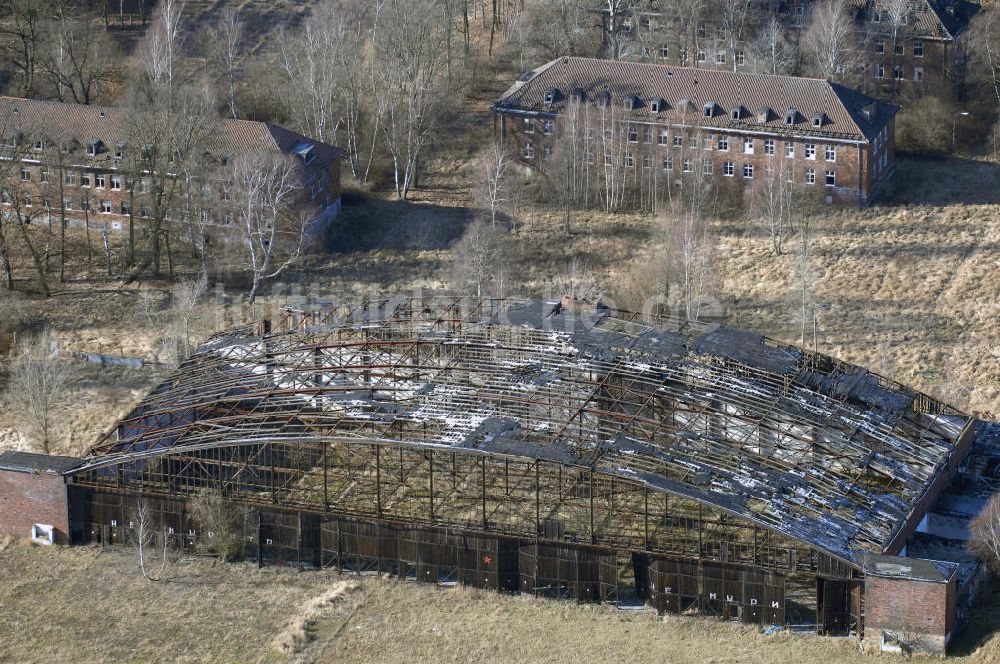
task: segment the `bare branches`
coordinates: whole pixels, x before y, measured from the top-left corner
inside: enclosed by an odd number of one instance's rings
[[[1000,571],[1000,494],[995,494],[971,524],[972,545],[977,553],[993,571]]]
[[[812,21],[802,38],[802,48],[809,57],[815,73],[819,76],[831,79],[841,79],[851,74],[860,56],[856,48],[854,27],[850,9],[844,0],[823,0],[812,10]]]
[[[23,346],[15,359],[11,368],[10,386],[8,392],[12,408],[22,416],[27,429],[34,437],[40,450],[46,454],[51,454],[53,431],[57,420],[56,410],[63,402],[70,375],[67,365],[54,355],[54,339],[46,332]]]
[[[246,267],[252,276],[253,282],[249,295],[250,304],[254,302],[262,280],[277,276],[301,253],[306,243],[306,229],[312,214],[297,204],[298,192],[295,163],[290,159],[260,155],[245,155],[236,160],[233,177],[235,206],[238,226],[248,253]]]
[[[141,494],[136,494],[136,507],[131,511],[131,518],[134,531],[134,544],[137,550],[138,561],[141,573],[149,581],[160,581],[168,563],[169,539],[164,531],[164,526],[154,518],[154,513],[148,502]],[[159,569],[151,574],[147,567],[146,553],[156,542],[158,535],[162,546],[162,556]]]
[[[504,274],[504,241],[501,231],[477,217],[468,227],[462,237],[454,245],[453,279],[455,286],[461,290],[481,296],[489,292],[502,297]]]
[[[482,154],[476,166],[476,182],[474,190],[475,200],[489,212],[491,225],[495,227],[498,219],[498,215],[505,211],[512,198],[512,175],[511,171],[513,163],[500,142],[493,142]]]

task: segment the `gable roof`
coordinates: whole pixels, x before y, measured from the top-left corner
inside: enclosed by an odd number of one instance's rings
[[[90,144],[96,139],[113,149],[123,138],[124,110],[118,107],[86,105],[4,96],[0,96],[0,128],[6,132],[20,131],[31,137],[40,136],[53,141],[75,141],[82,146]],[[217,156],[228,155],[281,153],[290,154],[293,146],[305,142],[315,146],[317,166],[327,166],[344,154],[341,149],[273,124],[246,120],[220,119],[218,133],[212,151]],[[104,158],[109,159],[112,149]]]
[[[914,12],[912,24],[907,28],[911,36],[950,41],[967,29],[972,19],[982,9],[979,4],[965,0],[914,0],[911,6]],[[878,0],[858,0],[856,6],[863,11],[862,15],[870,17],[879,4]],[[875,28],[880,24],[874,23]]]
[[[627,117],[673,124],[697,124],[701,126],[821,136],[861,141],[872,140],[899,110],[897,106],[878,101],[862,93],[827,80],[607,60],[572,57],[563,57],[545,64],[524,76],[507,90],[494,106],[495,111],[522,111],[557,114],[566,108],[573,92],[581,92],[588,101],[597,100],[602,93],[609,93],[612,105]],[[702,108],[712,101],[725,111],[705,118]],[[650,110],[649,100],[660,97],[667,102],[667,107],[656,113]],[[625,108],[624,99],[637,96],[642,103],[635,109]],[[748,110],[747,117],[733,121],[731,111],[738,107]],[[551,104],[545,105],[545,93],[553,88],[561,92]],[[786,125],[785,112],[795,108],[797,123]],[[813,118],[821,112],[825,118],[821,127],[813,127]],[[760,121],[759,110],[771,109],[767,121]],[[681,107],[681,100],[690,102],[686,111]]]
[[[83,462],[82,458],[42,454],[9,450],[0,453],[0,470],[29,473],[37,473],[46,472],[62,474],[75,468]]]

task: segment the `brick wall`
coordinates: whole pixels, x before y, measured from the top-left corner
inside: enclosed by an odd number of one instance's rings
[[[864,642],[877,650],[880,646],[883,633],[887,632],[910,641],[909,646],[915,651],[943,654],[956,624],[956,582],[954,576],[946,583],[905,579],[873,577],[865,578],[865,613]]]
[[[42,472],[38,473],[4,470],[0,470],[0,533],[26,539],[30,537],[32,524],[39,523],[53,525],[56,530],[56,539],[58,543],[67,543],[69,529],[66,485],[62,476],[56,473]]]
[[[838,205],[852,206],[865,205],[883,178],[891,172],[894,158],[892,123],[886,130],[887,137],[883,144],[888,153],[885,166],[877,170],[871,146],[823,140],[817,137],[780,136],[765,132],[721,132],[708,129],[684,129],[663,124],[635,122],[615,119],[611,151],[617,173],[614,177],[637,187],[648,183],[650,174],[670,186],[676,178],[687,178],[682,166],[685,159],[690,159],[693,168],[700,168],[705,159],[712,162],[712,180],[720,186],[743,190],[764,177],[766,167],[790,169],[794,182],[801,185],[801,194],[814,196]],[[544,172],[549,156],[558,155],[559,146],[573,139],[566,136],[563,118],[533,117],[527,124],[523,115],[502,114],[499,122],[504,142],[511,154],[516,155],[524,166]],[[598,117],[584,123],[576,142],[586,144],[585,131],[591,131],[593,183],[599,183],[604,165],[604,131]],[[748,138],[753,140],[753,154],[744,152],[743,141]],[[744,177],[744,167],[748,164],[753,166],[752,177]],[[719,150],[719,137],[726,137],[729,145]],[[828,170],[834,173],[832,186],[826,186]],[[793,147],[793,156],[785,157],[788,144]],[[694,135],[698,135],[700,146],[692,147]],[[833,149],[831,161],[826,158],[828,147]],[[771,155],[765,149],[765,140],[770,142]],[[727,175],[727,163],[732,164],[732,175]],[[674,136],[680,137],[681,145],[674,145]],[[631,165],[624,167],[626,155]],[[629,142],[630,134],[638,140]],[[668,134],[661,139],[663,129]],[[705,140],[711,147],[705,150]],[[550,130],[545,122],[552,122]]]

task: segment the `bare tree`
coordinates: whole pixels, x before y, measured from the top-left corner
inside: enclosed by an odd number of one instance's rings
[[[57,4],[56,16],[52,23],[51,34],[41,61],[45,76],[50,80],[59,100],[85,104],[93,103],[100,95],[103,87],[115,80],[113,64],[119,60],[115,43],[108,36],[107,31],[92,21],[86,10],[75,3]]]
[[[147,580],[155,582],[161,580],[168,563],[169,540],[162,524],[155,519],[155,515],[147,500],[140,493],[136,498],[136,504],[130,514],[133,530],[134,546],[136,547],[140,571]],[[158,536],[162,547],[162,555],[159,569],[151,573],[147,567],[147,553],[156,542]]]
[[[802,38],[802,49],[808,56],[816,75],[831,79],[842,79],[852,73],[860,55],[857,51],[855,40],[855,30],[851,12],[846,0],[822,0],[813,8],[811,22]]]
[[[775,166],[771,163],[771,168],[765,169],[763,176],[754,180],[752,185],[749,212],[750,217],[762,225],[770,239],[774,255],[781,255],[784,242],[793,227],[793,215],[795,211],[795,195],[792,165],[782,157]]]
[[[978,74],[978,78],[990,91],[996,100],[997,111],[1000,112],[1000,9],[996,5],[982,8],[972,25],[970,38],[971,44],[970,52],[972,69]]]
[[[976,552],[987,564],[994,571],[1000,571],[1000,494],[994,494],[987,504],[971,524],[972,546]]]
[[[23,345],[12,365],[8,393],[13,410],[24,418],[26,429],[33,434],[41,451],[46,454],[51,454],[53,430],[58,418],[56,412],[65,399],[65,394],[70,378],[70,373],[66,364],[53,354],[54,339],[51,335],[44,333],[33,340]]]
[[[667,239],[668,261],[672,266],[668,271],[678,280],[686,318],[690,320],[698,320],[714,285],[715,240],[710,232],[707,214],[710,201],[715,192],[704,166],[704,161],[713,157],[695,154],[687,178],[678,181],[682,182],[680,193],[673,198],[670,206],[660,217],[660,222],[664,227],[664,234]]]
[[[563,56],[585,55],[588,44],[590,22],[593,20],[590,6],[578,0],[551,0],[547,2],[538,2],[528,6],[521,20],[526,26],[525,43],[545,60]]]
[[[796,265],[798,280],[800,319],[800,345],[805,346],[807,330],[815,319],[813,296],[813,287],[815,279],[815,269],[812,250],[813,232],[810,215],[806,214],[799,217],[798,226],[798,249],[796,259]]]
[[[285,104],[305,134],[326,142],[335,143],[340,122],[336,103],[339,86],[337,54],[342,47],[337,34],[337,16],[332,2],[326,2],[319,5],[301,27],[298,35],[279,33],[280,59],[281,66],[287,78],[288,86],[285,96]]]
[[[178,365],[195,351],[194,337],[194,328],[200,318],[199,303],[207,291],[207,283],[204,279],[181,280],[171,289],[171,306],[169,312],[169,324],[167,328],[169,349]],[[147,309],[147,314],[153,313]]]
[[[236,503],[228,501],[219,489],[205,489],[191,497],[189,503],[191,516],[200,528],[198,543],[200,548],[220,556],[225,560],[236,560],[243,554],[244,528],[247,515],[246,508]]]
[[[405,200],[415,182],[422,152],[443,116],[448,102],[455,103],[455,91],[447,89],[445,73],[447,58],[441,46],[441,18],[434,0],[385,0],[379,36],[375,43],[379,84],[379,103],[385,114],[382,130],[393,166],[396,196]]]
[[[244,155],[237,159],[233,171],[233,179],[236,222],[248,253],[246,267],[252,278],[252,286],[248,297],[251,304],[255,301],[262,281],[278,276],[300,255],[307,243],[306,230],[316,211],[301,208],[296,164],[292,160],[276,156],[256,155]]]
[[[721,24],[723,35],[727,45],[732,64],[732,70],[737,72],[738,64],[737,55],[743,43],[748,21],[751,15],[750,8],[751,0],[722,0],[721,13]]]
[[[10,61],[19,72],[21,80],[20,93],[26,97],[31,95],[35,86],[35,78],[43,42],[43,27],[45,19],[42,9],[44,5],[36,0],[4,0],[0,8],[4,18],[0,23],[0,34],[7,37],[5,48],[10,54]]]
[[[236,106],[236,88],[245,55],[245,42],[244,27],[237,11],[232,7],[226,7],[222,12],[216,24],[207,31],[206,40],[210,58],[221,72],[225,84],[228,113],[234,119],[238,117]]]
[[[184,0],[164,0],[159,3],[159,13],[155,21],[147,32],[144,48],[141,54],[143,66],[146,74],[154,83],[162,85],[168,90],[173,87],[177,63],[181,55],[181,23],[184,7]]]
[[[603,39],[606,56],[613,60],[621,60],[627,53],[628,47],[631,41],[630,32],[627,26],[628,21],[635,19],[635,11],[640,3],[636,0],[603,0],[602,12],[604,13],[603,30]]]
[[[502,295],[503,285],[503,266],[504,244],[501,232],[479,217],[470,223],[462,237],[453,246],[454,261],[453,266],[453,284],[460,290],[474,293],[481,298],[492,284],[496,295]]]
[[[788,75],[794,71],[797,59],[797,54],[795,46],[787,40],[785,27],[773,16],[762,28],[752,46],[752,65],[755,71],[775,75]]]
[[[502,143],[494,141],[483,153],[476,164],[477,174],[477,183],[474,190],[474,195],[478,203],[489,211],[491,226],[495,227],[499,214],[503,212],[510,201],[511,173],[512,162],[505,150]]]

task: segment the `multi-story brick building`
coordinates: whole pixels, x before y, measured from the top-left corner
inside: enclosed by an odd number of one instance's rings
[[[779,178],[832,203],[862,206],[870,202],[894,167],[894,117],[898,108],[837,84],[822,80],[579,58],[560,58],[535,69],[509,88],[494,106],[498,133],[528,168],[546,169],[546,160],[571,158],[606,191],[608,183],[633,188],[642,200],[650,200],[695,181],[744,191],[758,182]]]
[[[855,47],[859,52],[857,71],[844,72],[844,78],[874,94],[893,96],[901,92],[920,94],[946,81],[962,80],[966,58],[965,34],[981,5],[963,0],[914,0],[904,5],[877,0],[851,0],[851,14],[855,28]],[[639,7],[618,21],[613,32],[608,16],[604,13],[604,49],[606,56],[614,47],[622,58],[645,62],[741,71],[768,71],[767,63],[753,61],[756,56],[754,45],[764,26],[773,20],[781,27],[782,36],[791,52],[797,51],[802,33],[809,25],[816,0],[751,0],[746,20],[727,21],[724,10],[703,12],[693,17],[673,16],[654,1]],[[789,52],[785,64],[795,70],[802,54],[794,57]]]
[[[4,132],[4,157],[18,159],[19,166],[8,173],[3,192],[7,205],[15,191],[24,209],[33,208],[41,215],[65,216],[69,225],[88,224],[96,229],[106,225],[112,231],[124,231],[131,222],[142,228],[154,213],[151,198],[149,173],[135,172],[144,168],[142,161],[129,157],[145,147],[128,144],[143,138],[131,137],[124,109],[0,96],[0,126]],[[313,232],[340,212],[340,149],[270,123],[227,119],[213,120],[211,136],[197,151],[193,175],[178,173],[178,178],[190,178],[192,184],[187,193],[197,188],[197,196],[176,195],[167,216],[177,220],[195,218],[204,225],[222,227],[233,223],[226,169],[240,156],[286,158],[294,163],[295,185],[301,192],[295,204],[308,211]],[[162,161],[169,168],[172,162]]]

